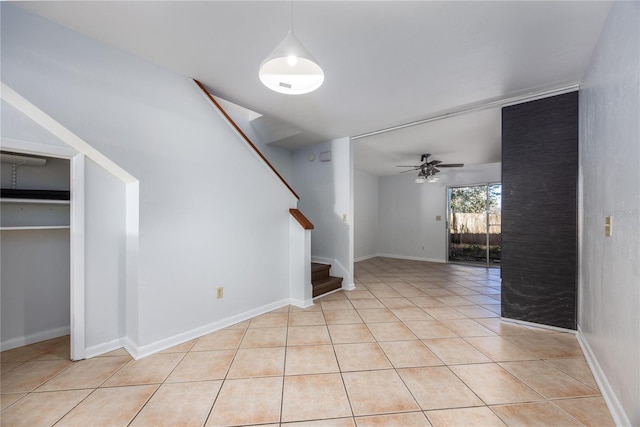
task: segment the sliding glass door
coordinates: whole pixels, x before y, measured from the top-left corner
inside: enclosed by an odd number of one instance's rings
[[[461,262],[500,267],[501,213],[501,183],[496,183],[478,185],[454,187],[448,187],[448,217],[447,221],[448,239],[448,260],[454,262]]]

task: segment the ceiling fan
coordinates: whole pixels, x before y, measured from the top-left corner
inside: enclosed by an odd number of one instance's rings
[[[440,179],[435,175],[441,171],[437,168],[462,167],[465,165],[461,163],[451,164],[444,164],[438,160],[433,160],[429,161],[430,154],[422,154],[421,159],[422,165],[412,166],[400,165],[396,167],[404,167],[413,168],[400,173],[412,172],[411,171],[419,170],[418,176],[415,181],[417,183],[422,183],[426,181],[431,182],[436,182]]]

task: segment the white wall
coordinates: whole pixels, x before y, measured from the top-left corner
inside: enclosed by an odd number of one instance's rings
[[[501,163],[491,163],[487,164],[466,166],[462,168],[458,168],[447,170],[445,174],[440,174],[442,175],[440,183],[447,186],[460,186],[477,184],[498,183],[501,181]]]
[[[501,171],[501,163],[483,165],[467,166],[460,169],[448,170],[440,175],[440,182],[418,184],[414,182],[417,174],[404,173],[379,178],[379,222],[378,251],[380,255],[437,262],[446,262],[446,227],[446,186],[466,185],[500,181]],[[440,216],[441,220],[437,221],[435,216]]]
[[[92,354],[96,353],[94,347],[113,342],[117,343],[125,335],[126,277],[125,241],[126,237],[125,222],[125,184],[91,160],[85,158],[85,289],[85,330],[87,353]]]
[[[4,82],[140,180],[140,222],[137,303],[138,329],[135,345],[149,349],[157,345],[170,345],[172,337],[189,338],[189,334],[202,333],[224,323],[226,319],[288,302],[289,218],[288,208],[295,207],[296,200],[274,175],[215,112],[190,80],[25,12],[11,4],[2,3],[2,78]],[[224,299],[216,300],[216,287],[225,286]]]
[[[231,108],[226,108],[226,112],[242,130],[245,134],[267,159],[289,185],[291,185],[292,178],[291,169],[292,166],[291,151],[268,143],[264,143],[258,134],[253,128],[250,121],[246,116],[235,111]]]
[[[596,364],[596,372],[604,376],[606,382],[603,393],[610,392],[610,405],[619,424],[640,425],[640,275],[638,264],[640,257],[640,241],[637,236],[640,225],[640,194],[638,187],[640,180],[640,128],[638,122],[640,109],[640,2],[615,2],[599,40],[581,85],[580,98],[580,157],[582,209],[580,231],[581,251],[578,326]],[[613,235],[605,238],[604,225],[606,215],[612,216]]]
[[[376,255],[378,251],[378,233],[379,223],[378,219],[379,205],[379,192],[378,177],[363,171],[356,169],[354,175],[354,257],[356,261],[369,258]]]
[[[343,277],[343,286],[350,287],[353,283],[353,166],[352,145],[348,137],[307,147],[294,151],[292,157],[293,187],[300,197],[299,208],[316,227],[311,234],[311,255],[313,259],[322,262],[331,262],[333,266],[331,271],[332,275]],[[323,162],[319,160],[320,152],[331,152],[331,161]],[[311,153],[315,160],[309,160]],[[346,213],[346,222],[342,219]]]
[[[290,218],[290,237],[291,241],[290,252],[290,296],[292,303],[300,307],[309,307],[313,305],[313,292],[311,280],[311,230],[304,228],[292,215]]]

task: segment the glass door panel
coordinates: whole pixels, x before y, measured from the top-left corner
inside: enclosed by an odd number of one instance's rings
[[[495,266],[500,264],[500,239],[501,223],[500,219],[501,197],[501,184],[489,184],[459,187],[449,187],[448,192],[448,261],[453,261]]]
[[[501,258],[501,194],[502,188],[501,184],[488,184],[488,191],[487,215],[488,225],[488,265],[499,265]]]

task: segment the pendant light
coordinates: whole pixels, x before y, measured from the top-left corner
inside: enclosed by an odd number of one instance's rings
[[[321,86],[324,80],[324,75],[323,71],[314,58],[296,37],[293,31],[293,6],[291,1],[291,24],[288,34],[262,63],[259,70],[259,77],[262,83],[270,89],[279,93],[295,95],[312,92]]]

